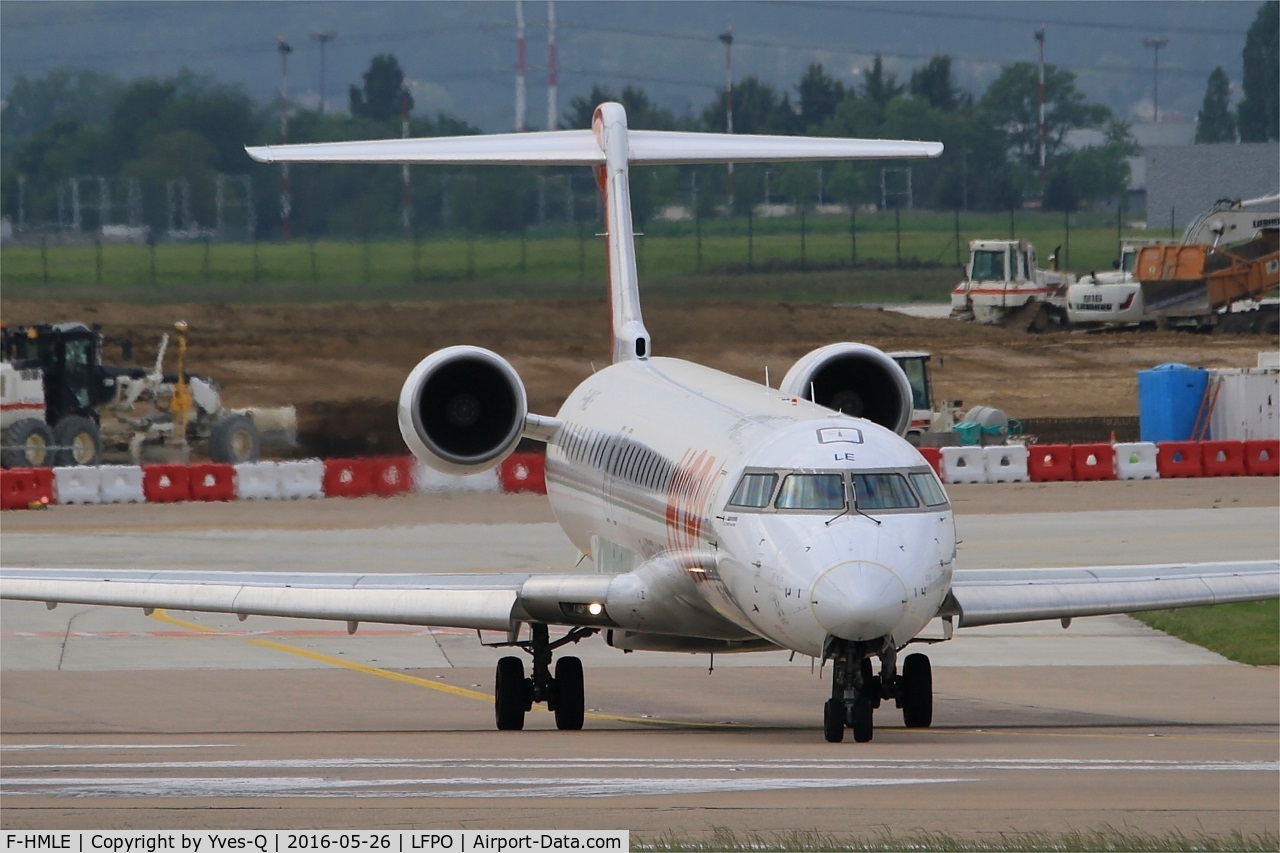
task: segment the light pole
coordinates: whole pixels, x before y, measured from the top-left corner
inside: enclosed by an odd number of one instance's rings
[[[1157,124],[1159,119],[1158,98],[1159,65],[1158,58],[1160,49],[1166,46],[1170,40],[1165,37],[1143,39],[1143,46],[1153,49],[1154,53],[1153,92],[1153,122]]]
[[[1045,113],[1045,71],[1044,58],[1045,30],[1043,26],[1033,34],[1038,44],[1039,58],[1038,83],[1039,118],[1039,167],[1042,195],[1046,184],[1046,136]]]
[[[325,112],[325,108],[326,50],[327,43],[335,38],[337,34],[336,30],[312,31],[309,36],[320,43],[319,111],[322,116]]]
[[[731,24],[726,31],[718,36],[719,40],[726,46],[726,132],[731,135],[733,131],[732,62],[732,46],[734,39]],[[727,177],[731,209],[734,195],[734,174],[733,163],[727,163]]]
[[[287,144],[288,116],[287,83],[287,58],[292,49],[283,36],[279,36],[277,49],[281,59],[282,76],[280,94],[281,126],[280,133],[282,145]],[[288,162],[281,162],[281,185],[280,210],[283,238],[286,242],[291,239],[291,207]]]

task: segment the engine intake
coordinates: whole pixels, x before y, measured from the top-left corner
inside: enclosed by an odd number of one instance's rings
[[[781,390],[792,396],[813,401],[825,407],[871,421],[903,435],[910,425],[913,403],[912,391],[907,377],[899,365],[882,351],[864,344],[850,343],[836,343],[814,350],[803,357],[790,369],[782,381]]]
[[[406,379],[399,398],[398,419],[400,430],[411,452],[425,464],[442,473],[463,474],[491,468],[509,455],[519,443],[528,413],[526,389],[514,368],[502,357],[486,349],[468,346],[454,346],[435,352],[419,363]]]

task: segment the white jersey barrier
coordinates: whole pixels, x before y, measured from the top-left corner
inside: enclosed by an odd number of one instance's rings
[[[234,465],[237,499],[246,500],[277,499],[281,497],[281,477],[279,464],[272,461],[261,461],[250,463],[242,463]]]
[[[950,484],[967,483],[987,483],[986,462],[984,448],[976,446],[941,447],[941,468],[943,481]]]
[[[323,483],[324,475],[324,462],[318,459],[285,461],[277,463],[277,469],[279,480],[279,497],[285,499],[318,498],[324,497]]]
[[[416,493],[461,492],[501,492],[501,485],[497,468],[472,474],[458,476],[441,473],[415,460],[413,472],[413,488]]]
[[[140,466],[132,465],[108,465],[99,467],[101,503],[144,503],[143,473]]]
[[[1138,442],[1134,443],[1118,443],[1114,444],[1116,475],[1119,480],[1158,479],[1160,475],[1157,467],[1158,455],[1157,444],[1150,442]]]
[[[1014,444],[983,447],[984,465],[987,477],[986,482],[992,483],[1011,482],[1030,482],[1028,467],[1029,452],[1026,446]]]
[[[101,486],[102,482],[101,469],[97,467],[72,466],[53,468],[54,488],[57,504],[97,504],[102,502]]]

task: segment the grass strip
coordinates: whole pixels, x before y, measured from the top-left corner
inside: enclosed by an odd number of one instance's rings
[[[650,840],[632,836],[631,850],[657,853],[769,853],[773,851],[798,851],[802,853],[841,853],[847,851],[971,851],[982,853],[989,851],[1106,851],[1142,853],[1168,851],[1276,851],[1280,840],[1272,833],[1249,834],[1237,830],[1221,835],[1199,833],[1187,834],[1175,829],[1156,833],[1106,827],[1087,830],[1074,830],[1063,833],[1041,832],[1002,832],[976,838],[941,832],[920,832],[897,834],[886,830],[868,838],[857,838],[831,833],[795,831],[770,834],[740,833],[721,827],[705,840],[685,840],[669,834]]]
[[[1151,627],[1213,651],[1237,662],[1258,666],[1280,666],[1280,600],[1263,602],[1248,602],[1132,614],[1138,619]]]

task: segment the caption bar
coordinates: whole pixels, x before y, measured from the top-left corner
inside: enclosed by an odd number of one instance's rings
[[[165,850],[180,853],[312,853],[316,851],[373,851],[377,853],[411,853],[415,851],[447,851],[451,853],[507,853],[511,851],[608,851],[612,853],[629,853],[629,830],[439,830],[382,832],[330,830],[284,831],[157,831],[131,831],[4,832],[4,851],[65,851],[69,853],[160,853]]]

